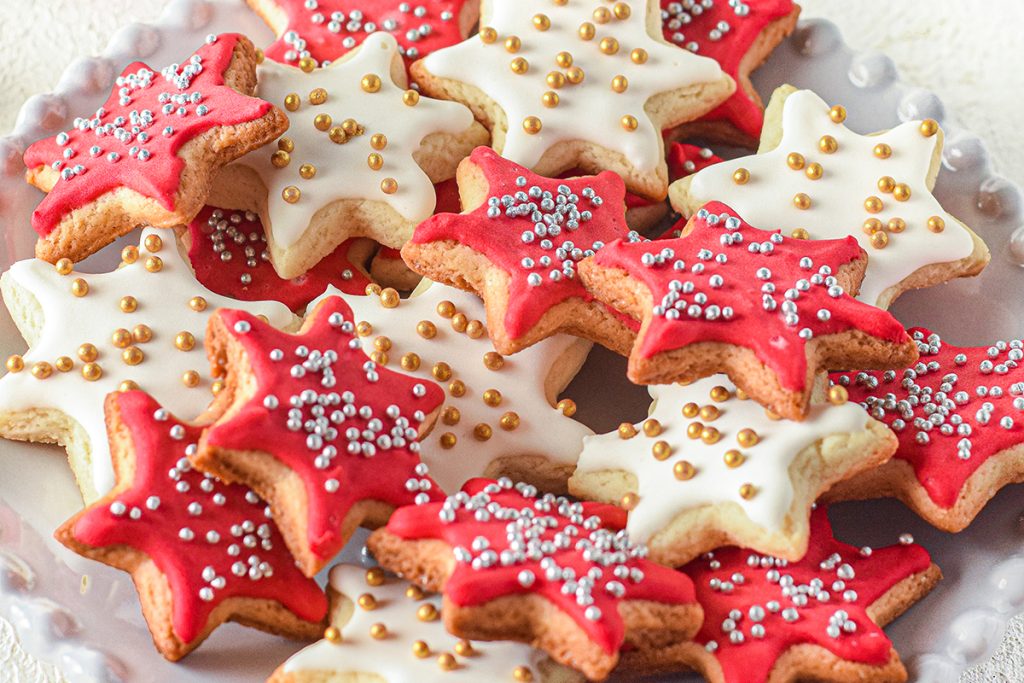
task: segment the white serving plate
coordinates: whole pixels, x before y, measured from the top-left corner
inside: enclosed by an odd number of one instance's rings
[[[126,574],[76,557],[51,539],[52,530],[79,508],[80,499],[61,449],[0,441],[0,615],[13,622],[28,652],[59,666],[71,682],[159,683],[178,680],[232,682],[261,680],[301,645],[228,624],[181,664],[168,664],[154,651],[140,613],[137,596]],[[783,82],[814,89],[828,101],[847,105],[850,127],[862,133],[888,128],[903,120],[932,116],[943,124],[947,137],[936,193],[946,208],[972,226],[989,243],[993,262],[980,277],[903,295],[894,311],[904,324],[932,326],[953,342],[982,344],[1023,334],[1024,300],[1018,293],[1024,281],[1024,235],[1020,189],[991,172],[984,144],[948,117],[935,94],[901,84],[890,59],[880,54],[856,54],[846,47],[834,25],[821,21],[804,22],[753,78],[763,96]],[[913,681],[955,682],[963,670],[987,659],[998,648],[1010,617],[1024,610],[1024,487],[1006,487],[967,530],[954,536],[935,530],[893,500],[837,504],[831,514],[838,538],[853,544],[888,545],[907,530],[928,549],[946,576],[937,589],[887,630],[910,669]],[[66,128],[74,116],[93,111],[104,100],[113,79],[125,64],[140,58],[157,67],[185,58],[209,33],[240,31],[260,45],[268,45],[273,36],[242,0],[174,0],[154,25],[131,25],[119,31],[101,57],[81,59],[66,69],[55,92],[31,97],[22,109],[14,132],[0,140],[0,269],[31,255],[34,238],[28,217],[41,195],[22,181],[21,153],[30,142]],[[613,429],[621,422],[642,419],[648,407],[647,391],[626,381],[623,359],[597,348],[567,394],[579,402],[579,417],[598,432]],[[0,358],[25,348],[6,311],[0,314]],[[87,261],[86,269],[107,270],[117,262],[116,246]],[[342,554],[349,561],[361,561],[362,534]],[[694,676],[678,675],[660,681],[696,681]]]

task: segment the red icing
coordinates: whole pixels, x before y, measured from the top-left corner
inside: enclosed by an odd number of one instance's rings
[[[806,556],[799,562],[786,562],[734,547],[720,549],[680,569],[692,579],[705,614],[704,623],[695,640],[705,646],[710,642],[726,683],[760,683],[767,680],[774,664],[789,648],[803,644],[815,644],[848,661],[881,666],[888,662],[892,645],[880,627],[872,621],[865,610],[906,577],[927,570],[931,562],[928,553],[917,544],[891,546],[865,552],[834,539],[826,510],[822,506],[812,513],[809,546]],[[855,627],[832,636],[827,631],[837,610],[843,610]],[[807,594],[815,578],[821,581],[828,600]],[[788,584],[787,576],[792,577],[793,596],[784,595],[779,577]],[[765,614],[759,622],[750,617],[751,607],[759,607]],[[791,622],[783,618],[785,609],[796,609],[797,619]],[[731,590],[713,589],[710,582],[733,584]],[[756,624],[764,628],[762,639],[751,633]],[[803,593],[808,599],[802,608],[793,600]],[[742,633],[742,642],[732,642],[731,632]],[[770,611],[769,602],[778,602],[779,610]]]
[[[823,267],[833,274],[843,265],[858,259],[864,253],[853,237],[833,240],[799,240],[750,226],[725,204],[711,201],[693,217],[693,229],[686,237],[631,243],[616,240],[593,257],[601,267],[622,269],[651,290],[655,310],[647,311],[637,350],[643,359],[695,343],[713,341],[747,347],[776,374],[782,387],[803,392],[807,378],[806,341],[798,334],[806,329],[816,337],[857,329],[873,337],[894,343],[904,343],[908,338],[905,329],[887,312],[859,301],[844,293],[831,296],[825,273],[820,284],[814,282]],[[683,306],[675,320],[657,313],[665,305],[673,283],[693,283],[693,293],[681,292],[675,306]],[[810,287],[796,299],[798,322],[788,325],[784,316],[785,294],[804,280]],[[673,254],[657,265],[643,265],[643,258],[668,253]],[[752,253],[749,248],[753,243],[774,245],[771,253]],[[726,228],[727,216],[739,221],[735,229]],[[817,317],[820,309],[831,312],[827,321]],[[757,275],[762,267],[771,271],[766,280]],[[718,275],[723,281],[717,289],[710,281]],[[765,310],[768,298],[775,302],[775,310]],[[680,259],[686,264],[682,272],[673,267]],[[766,294],[763,287],[774,284],[774,294]],[[812,264],[805,268],[799,263],[807,257]],[[727,306],[732,308],[731,319],[726,312]],[[717,311],[717,318],[706,317]],[[726,263],[716,261],[724,255]]]
[[[265,52],[268,57],[278,62],[296,64],[302,55],[286,38],[293,31],[304,44],[304,51],[319,64],[337,59],[361,43],[374,30],[387,30],[396,38],[407,65],[439,49],[453,45],[464,40],[459,25],[459,16],[467,0],[313,0],[269,0],[273,4],[277,5],[287,18],[287,26],[282,34]],[[333,15],[339,12],[345,17],[339,22],[332,22]],[[424,26],[429,26],[429,33],[424,36],[417,31]],[[361,12],[361,19],[352,19],[353,12]],[[395,22],[394,28],[385,28],[385,22]],[[368,30],[369,23],[375,24],[375,28]],[[416,10],[423,12],[422,17],[415,14]]]
[[[216,422],[206,433],[204,445],[235,450],[261,450],[271,454],[303,479],[308,497],[308,542],[311,553],[327,560],[340,551],[347,539],[341,535],[342,520],[356,502],[375,499],[396,506],[412,503],[418,498],[435,501],[442,495],[420,461],[415,433],[424,417],[440,407],[445,395],[438,385],[377,366],[368,360],[354,334],[351,308],[339,297],[328,297],[315,307],[302,333],[293,335],[281,331],[243,311],[222,309],[217,313],[246,354],[256,388],[254,396],[229,419]],[[319,444],[306,430],[312,426],[318,406],[307,404],[301,408],[301,418],[292,430],[288,424],[293,398],[308,390],[318,397],[333,394],[341,397],[323,411],[324,427],[337,429],[334,438],[322,432]],[[338,354],[329,373],[316,369],[313,352]],[[352,392],[355,410],[369,409],[369,416],[343,414],[345,392]],[[322,469],[317,467],[318,456],[331,447],[337,452]],[[369,445],[365,440],[374,420],[380,422]],[[359,448],[375,444],[375,454],[367,456]],[[398,434],[403,443],[382,445],[382,439],[395,439]],[[349,429],[358,429],[357,440],[350,445]],[[276,397],[277,407],[268,407],[266,397]],[[295,367],[304,367],[302,377],[294,377]],[[405,429],[396,428],[397,419],[407,421]],[[400,410],[397,416],[387,414],[392,405]],[[283,352],[279,361],[272,358],[275,349]]]
[[[128,86],[122,79],[132,79],[148,66],[140,62],[129,65],[121,74],[110,97],[93,117],[77,120],[71,131],[36,142],[25,152],[24,163],[30,169],[59,162],[61,172],[79,165],[85,170],[69,178],[61,177],[33,213],[32,226],[42,236],[48,235],[66,214],[121,186],[127,187],[156,201],[168,211],[172,211],[185,163],[177,154],[180,148],[194,138],[216,127],[237,125],[259,119],[271,111],[272,105],[256,98],[242,95],[226,85],[223,76],[231,62],[233,49],[241,36],[222,33],[215,42],[203,45],[195,53],[201,60],[202,70],[184,89],[167,80],[158,72],[153,74],[148,86],[125,93],[126,103],[121,105],[119,90]],[[200,102],[173,103],[174,112],[164,114],[161,96],[190,96],[199,92]],[[152,114],[152,124],[134,124],[133,118],[146,110]],[[181,105],[187,110],[183,117],[176,112]],[[204,116],[197,113],[201,106],[209,110]],[[118,154],[118,161],[110,161],[108,154]],[[174,131],[169,136],[163,133],[168,125]],[[124,142],[117,136],[117,130],[122,130]],[[141,151],[134,156],[130,150],[136,147]],[[96,130],[106,130],[110,131],[98,136]],[[101,150],[96,156],[91,156],[94,148]],[[123,127],[115,122],[124,117]]]
[[[722,161],[722,158],[718,156],[709,148],[701,146],[675,142],[670,145],[667,154],[667,160],[670,180],[674,181],[691,175]]]
[[[529,213],[509,218],[503,209],[497,217],[488,217],[488,201],[466,213],[435,215],[418,225],[411,241],[420,244],[436,241],[454,240],[482,254],[510,275],[509,304],[503,321],[507,332],[511,338],[521,338],[536,324],[547,310],[573,297],[589,302],[594,300],[575,275],[575,263],[585,255],[583,251],[561,257],[555,252],[569,241],[580,250],[592,250],[596,243],[606,243],[631,234],[625,220],[623,180],[613,172],[562,180],[542,177],[501,157],[490,148],[478,147],[469,157],[481,170],[489,186],[488,197],[498,199],[537,187],[558,197],[558,187],[565,187],[578,196],[577,210],[592,212],[592,220],[580,220],[578,228],[570,229],[563,223],[557,236],[547,237],[553,242],[550,249],[541,247],[543,238],[534,233],[535,222]],[[582,195],[587,187],[601,199],[599,205]],[[531,285],[527,279],[531,274],[541,279],[539,285]],[[550,267],[540,266],[540,258],[551,257]],[[522,264],[525,258],[533,259],[535,267],[527,268]],[[534,235],[531,243],[523,243],[523,233]],[[552,270],[560,275],[557,281],[550,279]],[[517,184],[517,178],[525,178],[524,185]]]
[[[942,341],[939,336],[924,328],[914,328],[909,331],[918,345],[920,360],[915,366],[901,372],[832,373],[831,380],[848,388],[850,399],[865,404],[872,416],[892,427],[899,439],[899,448],[894,456],[911,464],[920,483],[932,501],[942,508],[950,508],[959,501],[969,477],[993,455],[1024,442],[1024,420],[1014,402],[1024,407],[1024,370],[1020,366],[1024,345],[1019,339],[981,347],[958,347]]]
[[[436,201],[434,213],[459,213],[461,210],[461,202],[456,179],[454,177],[434,185],[436,198]]]
[[[197,279],[212,292],[244,301],[276,300],[297,311],[324,292],[329,284],[348,294],[364,294],[366,286],[371,282],[360,265],[354,264],[347,255],[357,240],[348,240],[304,274],[291,280],[280,279],[267,257],[266,240],[263,225],[254,213],[206,206],[189,226],[190,245],[188,256]],[[223,251],[216,251],[216,244],[223,245]],[[223,253],[231,255],[224,261]],[[242,279],[248,275],[248,285]]]
[[[694,588],[690,580],[678,572],[644,559],[647,549],[628,542],[624,535],[626,512],[615,506],[591,502],[576,503],[550,494],[527,496],[521,483],[516,489],[504,487],[491,480],[476,478],[467,482],[460,493],[442,502],[401,508],[393,514],[387,526],[390,532],[404,539],[442,539],[457,553],[454,569],[444,586],[445,595],[459,606],[479,605],[506,595],[535,593],[552,602],[567,614],[598,644],[608,653],[617,652],[624,642],[625,627],[618,611],[619,600],[648,600],[670,605],[681,605],[694,603]],[[516,563],[503,566],[500,561],[487,568],[477,568],[458,557],[463,550],[478,558],[483,549],[474,549],[474,539],[486,538],[488,549],[500,554],[510,549],[509,534],[519,536],[515,521],[490,514],[484,522],[475,516],[475,509],[486,507],[488,503],[497,505],[522,519],[524,513],[532,513],[551,522],[543,528],[532,528],[537,532],[528,545],[538,554],[538,559],[528,560],[523,555]],[[592,589],[593,605],[601,611],[598,619],[589,619],[573,592],[563,592],[564,580],[549,580],[541,566],[539,542],[555,541],[571,528],[568,538],[574,539],[567,547],[543,554],[563,569],[573,569],[578,580],[596,568],[602,574]],[[603,564],[585,559],[587,539],[596,534],[622,552],[621,563]],[[618,581],[624,589],[622,597],[617,597],[607,590],[608,583]],[[632,571],[638,579],[615,576],[616,565]],[[520,574],[525,571],[533,573],[533,582],[525,587],[520,581]],[[454,515],[450,522],[443,522],[440,516],[446,508]],[[590,519],[593,526],[588,528],[584,521]]]
[[[736,4],[722,0],[716,0],[709,9],[702,3],[696,3],[691,9],[681,9],[688,3],[681,3],[676,0],[661,0],[663,36],[667,41],[692,50],[691,43],[695,43],[696,54],[714,59],[719,63],[723,71],[737,81],[738,88],[730,98],[702,118],[703,121],[727,121],[742,132],[755,139],[760,137],[764,115],[761,106],[749,96],[739,84],[739,73],[742,60],[762,32],[769,24],[790,14],[796,8],[792,0],[746,0]],[[718,24],[724,20],[730,27],[716,41],[711,38],[711,31],[719,31]],[[737,5],[747,9],[746,16],[738,16],[736,9]],[[671,6],[679,7],[675,12],[668,11]]]
[[[132,481],[119,481],[115,493],[85,510],[72,524],[75,540],[92,547],[126,546],[148,555],[166,577],[172,594],[172,627],[178,638],[188,644],[200,635],[214,609],[231,596],[276,601],[304,620],[318,622],[326,615],[327,599],[314,581],[300,574],[274,522],[266,514],[266,504],[245,486],[226,484],[190,468],[185,453],[195,446],[203,429],[183,423],[166,413],[154,399],[140,390],[115,394],[121,422],[130,434],[129,452],[121,455],[135,463],[120,471],[134,471]],[[239,577],[232,567],[241,562],[246,572]],[[183,540],[180,534],[186,529],[192,533],[192,540]],[[213,588],[219,576],[225,581],[222,588]],[[189,505],[198,505],[198,515],[189,511]],[[264,562],[262,576],[254,578]],[[204,575],[208,568],[214,569],[214,575]]]

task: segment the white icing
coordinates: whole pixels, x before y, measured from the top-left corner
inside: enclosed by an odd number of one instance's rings
[[[639,542],[647,542],[679,515],[702,507],[732,503],[738,505],[750,520],[771,532],[781,532],[794,501],[794,488],[788,469],[798,453],[806,447],[830,435],[860,432],[872,421],[856,403],[813,405],[804,421],[771,420],[756,401],[733,398],[719,404],[709,398],[712,387],[723,386],[735,396],[735,386],[723,375],[715,375],[682,387],[678,384],[652,386],[649,390],[653,400],[650,416],[661,423],[662,433],[653,437],[646,436],[638,422],[636,435],[626,441],[614,432],[586,438],[577,471],[590,472],[610,470],[626,471],[636,475],[639,503],[629,514],[627,528],[631,538]],[[716,428],[721,434],[720,440],[713,444],[687,437],[686,426],[695,421]],[[690,401],[702,406],[712,405],[720,410],[720,416],[713,421],[684,417],[681,410]],[[692,479],[681,481],[674,476],[673,466],[682,459],[690,462],[697,471]],[[756,445],[745,449],[737,443],[737,433],[744,428],[753,429],[760,438]],[[739,467],[731,468],[724,463],[723,454],[730,449],[737,449],[747,458]],[[665,440],[673,450],[667,459],[659,461],[652,454],[653,443]],[[756,494],[748,500],[740,496],[740,487],[747,483],[756,486]]]
[[[663,165],[661,133],[644,110],[646,102],[657,94],[721,79],[724,75],[716,62],[660,40],[660,10],[654,0],[628,2],[631,12],[628,19],[597,23],[592,12],[600,7],[611,11],[613,3],[575,0],[559,5],[548,0],[495,0],[484,3],[480,26],[494,28],[499,36],[493,44],[484,44],[478,35],[427,56],[423,62],[430,74],[470,84],[486,93],[506,114],[509,128],[501,155],[526,167],[534,167],[546,151],[559,142],[583,139],[624,155],[639,171],[651,171]],[[567,71],[555,62],[556,55],[563,50],[571,53],[574,65],[584,70],[584,81],[575,85],[568,83],[557,90],[545,81],[549,71]],[[526,134],[522,124],[527,116],[539,117],[543,126],[539,134]],[[620,45],[617,54],[604,54],[598,46],[604,37],[615,37]],[[595,24],[596,36],[584,42],[576,32],[583,21]],[[525,58],[530,66],[525,74],[514,74],[509,64],[517,57]],[[537,30],[531,21],[538,12],[550,18],[549,30]],[[544,107],[541,97],[547,91],[557,92],[560,98],[557,107]],[[649,58],[645,64],[634,64],[629,54],[637,47],[647,51]],[[624,93],[616,93],[610,84],[617,74],[629,79]],[[505,39],[510,36],[519,37],[523,46],[514,54],[505,49]],[[620,119],[626,115],[636,116],[639,126],[632,133],[624,129]],[[648,32],[649,12],[656,13],[657,39]]]
[[[355,321],[368,321],[373,327],[373,334],[360,338],[367,353],[374,351],[373,340],[382,335],[391,339],[390,366],[397,367],[403,354],[414,352],[420,357],[420,368],[407,374],[434,380],[431,371],[436,362],[446,362],[452,369],[452,377],[441,386],[460,379],[467,386],[464,396],[456,397],[447,391],[444,409],[450,406],[460,411],[458,424],[449,425],[439,420],[433,430],[421,443],[420,455],[433,477],[445,491],[456,491],[470,478],[483,475],[488,465],[498,457],[521,454],[542,455],[553,463],[571,465],[577,460],[585,437],[594,434],[590,429],[550,405],[544,391],[545,381],[564,352],[579,340],[569,335],[554,335],[512,356],[505,357],[503,366],[497,371],[488,369],[483,362],[484,355],[495,350],[486,333],[475,339],[452,329],[451,321],[437,314],[437,304],[447,299],[471,320],[485,321],[485,307],[476,296],[435,282],[394,309],[383,308],[377,296],[355,296],[343,294],[332,287],[322,296],[339,295],[352,307]],[[499,419],[507,411],[514,411],[520,418],[519,427],[509,431],[500,428]],[[417,323],[425,319],[435,324],[437,332],[433,339],[425,339],[416,332]],[[493,407],[483,402],[482,395],[486,389],[497,389],[502,397],[500,405]],[[474,427],[481,423],[489,424],[493,434],[486,442],[474,438]],[[449,432],[457,437],[455,445],[445,450],[440,443],[442,435]]]
[[[361,594],[370,593],[376,600],[376,609],[367,610],[355,605],[351,619],[345,624],[334,624],[341,631],[342,641],[336,644],[322,640],[304,649],[286,661],[283,667],[285,672],[309,671],[362,672],[379,676],[387,683],[446,683],[450,681],[512,681],[514,668],[527,665],[534,672],[534,680],[540,681],[538,665],[547,656],[525,645],[512,642],[472,642],[476,656],[456,656],[459,666],[449,672],[438,666],[437,656],[445,652],[453,654],[459,640],[446,631],[440,618],[432,621],[422,621],[417,618],[417,608],[429,602],[441,611],[440,595],[431,595],[417,602],[404,594],[409,582],[389,577],[381,586],[369,586],[365,579],[365,569],[351,565],[337,565],[330,570],[329,587],[355,602]],[[430,656],[422,658],[414,656],[412,646],[417,639],[425,642],[430,648]],[[379,640],[370,637],[370,627],[378,622],[387,626],[388,637]]]
[[[214,294],[198,282],[177,249],[171,234],[150,228],[142,231],[138,260],[108,273],[96,274],[72,273],[63,277],[48,263],[34,258],[14,263],[7,276],[36,299],[45,319],[37,342],[24,354],[25,370],[0,377],[0,413],[13,413],[38,408],[59,410],[79,424],[88,437],[93,487],[101,496],[115,484],[104,419],[103,403],[106,395],[117,390],[121,381],[132,380],[174,414],[184,419],[196,417],[210,401],[210,381],[207,377],[208,360],[202,347],[207,320],[217,307],[240,308],[265,317],[276,326],[288,325],[294,318],[289,310],[279,302],[245,302]],[[131,367],[121,360],[122,349],[113,346],[111,335],[118,327],[130,330],[141,323],[152,329],[152,339],[144,343],[132,342],[146,355],[142,363]],[[82,343],[93,343],[99,351],[97,362],[104,370],[101,379],[86,382],[81,373],[84,364],[75,353]],[[71,372],[54,372],[42,381],[31,375],[32,363],[43,361],[53,364],[59,356],[68,356],[76,362]],[[161,237],[164,246],[154,254],[162,260],[162,268],[156,273],[146,271],[145,262],[150,253],[143,246],[150,235]],[[196,346],[190,351],[182,351],[175,347],[175,336],[183,330],[193,333]],[[118,304],[124,295],[135,296],[139,306],[134,313],[122,313]],[[71,293],[72,282],[80,277],[89,284],[89,293],[80,299]],[[186,371],[197,370],[202,378],[195,388],[186,387],[181,378]],[[209,305],[199,313],[188,306],[194,296],[203,296]]]
[[[724,201],[748,223],[763,229],[780,229],[788,234],[792,229],[805,228],[813,239],[841,238],[852,234],[868,253],[869,261],[858,299],[875,304],[884,292],[928,264],[952,262],[969,256],[973,250],[972,237],[937,201],[925,183],[940,136],[924,137],[919,130],[920,122],[911,121],[879,135],[862,136],[829,119],[829,105],[808,89],[790,94],[784,104],[782,120],[782,142],[772,151],[715,164],[693,175],[688,194],[700,203],[713,200]],[[874,248],[862,228],[865,219],[875,217],[884,224],[896,216],[907,222],[904,232],[890,234],[888,245],[881,249]],[[807,164],[820,163],[825,172],[819,180],[809,180],[804,170],[791,170],[787,165],[787,155],[794,152],[804,155]],[[878,180],[885,175],[911,187],[911,198],[902,203],[878,189]],[[821,153],[818,146],[821,136],[830,134],[839,144],[834,154]],[[885,206],[880,213],[870,214],[863,206],[869,195],[881,198]],[[812,207],[801,211],[791,201],[798,192],[809,195]],[[936,234],[928,230],[927,223],[933,215],[945,220],[945,231]],[[878,159],[872,149],[881,142],[893,148],[890,159]],[[750,180],[740,187],[731,179],[738,167],[750,171]]]
[[[385,202],[409,222],[416,223],[432,215],[436,200],[432,182],[412,157],[426,136],[436,132],[455,134],[464,132],[474,123],[472,114],[464,105],[422,97],[414,107],[403,103],[404,88],[392,80],[392,61],[398,59],[396,38],[382,31],[370,35],[361,46],[329,66],[307,74],[300,69],[266,60],[258,67],[258,96],[279,106],[289,116],[290,126],[284,136],[295,144],[288,166],[278,170],[270,160],[278,145],[272,144],[251,152],[238,162],[257,170],[269,190],[267,216],[262,216],[268,233],[279,247],[288,248],[302,237],[316,212],[334,202],[347,199]],[[327,131],[318,130],[312,122],[318,114],[330,114],[333,126],[340,126],[345,119],[353,119],[365,128],[365,134],[349,138],[343,145],[332,142]],[[380,77],[380,90],[374,93],[364,92],[360,82],[368,73]],[[310,104],[309,93],[318,87],[327,90],[327,101],[320,105]],[[296,93],[302,102],[297,111],[288,113],[283,106],[287,95]],[[281,193],[288,186],[297,187],[302,193],[297,203],[287,203]],[[387,146],[378,152],[371,147],[371,135],[381,133],[387,137]],[[383,157],[383,167],[372,171],[366,159],[375,151]],[[398,182],[398,191],[387,195],[380,187],[386,177]],[[299,175],[303,163],[316,166],[316,176],[305,180]]]

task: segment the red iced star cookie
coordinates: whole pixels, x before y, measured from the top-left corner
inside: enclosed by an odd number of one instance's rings
[[[294,310],[301,311],[311,301],[322,294],[329,285],[349,294],[364,294],[371,281],[364,268],[373,249],[373,242],[367,239],[349,238],[305,274],[291,280],[285,280],[279,277],[270,262],[264,227],[255,213],[206,206],[189,225],[183,236],[188,252],[188,257],[197,278],[204,286],[219,294],[242,300],[277,300]]]
[[[33,213],[32,226],[40,236],[36,248],[37,257],[53,262],[64,256],[78,262],[137,226],[172,227],[188,223],[203,206],[214,170],[279,136],[288,126],[285,115],[269,103],[250,96],[256,87],[256,51],[247,38],[234,33],[209,38],[183,65],[171,65],[156,73],[139,61],[128,66],[117,79],[112,95],[92,116],[75,119],[73,130],[33,143],[24,154],[27,181],[48,193]]]
[[[131,573],[156,646],[168,660],[178,660],[200,645],[219,624],[233,620],[267,631],[302,638],[316,638],[321,631],[327,608],[326,598],[315,582],[300,574],[264,502],[245,486],[225,483],[192,469],[186,456],[195,449],[202,428],[178,421],[143,391],[108,394],[105,405],[117,483],[111,492],[63,524],[54,535],[65,545],[84,556]]]
[[[905,534],[898,545],[877,549],[866,547],[858,549],[834,539],[826,510],[821,506],[812,516],[809,551],[800,562],[791,562],[734,547],[720,549],[681,568],[693,580],[704,615],[704,622],[694,641],[670,647],[665,651],[666,663],[683,659],[713,683],[779,683],[797,680],[862,681],[906,681],[906,672],[895,649],[881,628],[927,594],[942,576],[926,551]]]
[[[441,495],[419,458],[418,432],[429,428],[444,397],[438,385],[395,372],[370,361],[362,350],[349,306],[339,297],[327,297],[312,310],[297,335],[283,332],[242,311],[221,309],[210,320],[206,341],[208,354],[226,373],[224,391],[212,408],[217,420],[205,431],[193,461],[200,469],[250,485],[268,501],[300,569],[311,577],[340,550],[358,525],[382,525],[395,506],[438,499]]]
[[[751,72],[761,65],[781,41],[794,30],[801,10],[792,0],[744,0],[740,2],[681,2],[677,0],[661,0],[662,29],[665,40],[698,54],[716,60],[724,71],[736,81],[737,89],[730,98],[697,121],[683,126],[681,130],[688,136],[710,136],[724,141],[754,147],[760,135],[764,117],[763,104],[750,79]]]
[[[1019,339],[996,342],[989,346],[959,347],[943,341],[939,335],[921,327],[909,330],[919,349],[920,362],[901,371],[832,373],[831,382],[847,388],[850,400],[862,403],[872,416],[889,425],[899,438],[899,448],[890,463],[851,480],[830,496],[839,499],[896,496],[933,525],[952,533],[965,529],[999,489],[1008,484],[1024,481],[1024,386],[1024,343]]]
[[[377,30],[389,31],[398,40],[400,52],[408,65],[438,49],[456,44],[466,38],[479,18],[479,3],[465,0],[418,0],[410,2],[397,0],[247,0],[249,6],[265,20],[279,38],[264,51],[269,58],[286,64],[301,65],[304,59],[310,60],[312,66],[324,66],[361,44],[365,37]]]
[[[626,512],[614,506],[589,502],[574,502],[507,480],[472,479],[445,501],[397,509],[386,526],[370,535],[369,547],[385,568],[399,572],[430,590],[444,589],[443,617],[449,632],[466,639],[526,641],[593,679],[603,679],[618,662],[620,649],[641,650],[654,642],[675,642],[692,636],[702,616],[694,604],[694,587],[686,576],[646,559],[646,547],[630,542],[625,532]]]
[[[711,202],[696,213],[681,238],[634,243],[615,241],[580,264],[580,277],[593,295],[643,323],[630,356],[628,372],[634,383],[653,384],[692,380],[717,372],[726,372],[739,388],[778,414],[797,421],[805,416],[816,373],[836,367],[900,367],[917,359],[916,347],[901,325],[889,313],[853,299],[868,259],[853,237],[842,240],[800,240],[750,226],[723,203]]]
[[[463,213],[434,215],[418,226],[401,253],[411,269],[433,280],[476,292],[486,302],[488,330],[497,350],[508,355],[561,331],[591,337],[600,329],[602,342],[623,351],[631,344],[636,325],[590,297],[576,275],[576,263],[616,238],[639,239],[625,224],[624,183],[614,172],[568,179],[547,179],[503,158],[489,148],[478,147],[459,167],[458,178]]]

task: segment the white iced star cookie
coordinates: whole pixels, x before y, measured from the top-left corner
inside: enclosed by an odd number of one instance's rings
[[[571,493],[582,498],[618,504],[630,510],[627,527],[630,537],[649,545],[651,560],[676,567],[718,546],[733,545],[798,561],[807,549],[810,510],[818,495],[838,482],[889,460],[898,443],[887,428],[847,401],[844,389],[830,392],[829,402],[813,405],[802,423],[779,418],[739,393],[724,375],[717,375],[686,385],[659,385],[649,388],[653,401],[649,418],[636,426],[624,422],[616,432],[586,438],[576,471],[569,483]]]
[[[479,34],[449,48],[439,50],[414,64],[411,71],[425,93],[465,103],[492,132],[492,147],[504,157],[550,178],[575,167],[591,174],[610,169],[621,175],[630,191],[656,201],[665,198],[668,180],[661,130],[698,118],[732,94],[735,84],[714,61],[665,42],[661,37],[660,10],[656,0],[572,0],[483,0]]]
[[[957,277],[978,274],[990,259],[987,247],[968,227],[944,210],[932,193],[941,162],[943,133],[934,120],[912,121],[873,135],[859,135],[843,125],[847,113],[842,106],[831,107],[813,92],[784,85],[775,91],[768,105],[758,154],[722,162],[671,184],[670,201],[675,209],[688,217],[709,200],[723,201],[753,225],[817,239],[831,239],[854,235],[870,258],[858,298],[886,309],[903,291],[934,285]]]
[[[513,356],[504,357],[495,351],[482,322],[486,316],[482,302],[475,296],[439,283],[423,284],[411,298],[399,301],[394,290],[384,290],[380,296],[350,296],[329,288],[325,295],[338,294],[352,307],[365,350],[388,365],[400,365],[404,372],[436,381],[446,389],[446,401],[434,430],[421,441],[420,457],[428,465],[432,477],[446,491],[457,491],[469,478],[506,476],[551,491],[564,492],[585,438],[594,432],[571,417],[576,408],[571,400],[558,401],[557,397],[577,373],[591,349],[591,342],[564,334],[551,337]]]
[[[293,322],[293,314],[279,302],[245,302],[213,294],[197,281],[173,242],[167,243],[154,228],[143,230],[139,247],[127,247],[122,253],[123,265],[113,272],[97,274],[76,273],[66,258],[53,265],[36,258],[17,262],[0,279],[4,301],[30,349],[23,355],[7,359],[8,374],[0,378],[0,437],[64,445],[85,501],[89,504],[113,487],[114,477],[104,418],[104,397],[111,392],[136,387],[144,389],[176,415],[193,418],[211,401],[208,362],[203,346],[206,321],[217,307],[241,308],[266,317],[275,325],[287,326]]]
[[[289,117],[290,128],[276,143],[256,150],[221,172],[211,197],[214,205],[256,211],[266,228],[271,260],[280,276],[289,279],[303,274],[347,238],[365,235],[391,247],[400,247],[410,236],[415,225],[433,213],[435,202],[433,183],[452,177],[459,161],[489,138],[485,129],[474,121],[470,111],[459,104],[420,97],[418,91],[406,90],[407,79],[394,37],[382,31],[369,36],[361,46],[324,68],[308,72],[267,60],[258,67],[257,96],[280,105]]]
[[[384,683],[478,683],[492,681],[551,683],[583,683],[582,675],[554,663],[543,653],[523,644],[512,642],[472,642],[456,638],[446,631],[440,616],[442,605],[441,596],[426,593],[409,582],[388,576],[379,568],[363,569],[353,565],[337,565],[330,570],[328,591],[331,602],[330,622],[323,639],[292,656],[274,672],[267,683],[317,683],[321,682],[354,683],[369,681]]]

